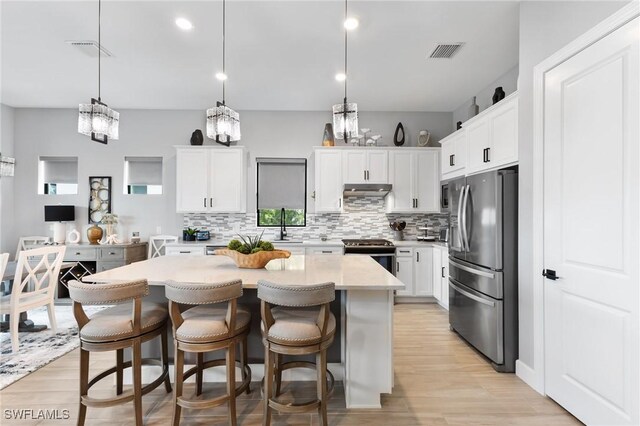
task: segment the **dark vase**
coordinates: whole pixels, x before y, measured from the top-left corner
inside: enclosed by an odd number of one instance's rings
[[[405,139],[405,134],[403,126],[401,122],[399,122],[396,128],[394,135],[394,143],[396,146],[400,146],[404,145]]]
[[[196,235],[194,234],[189,234],[185,231],[183,231],[183,241],[195,241],[196,239]]]
[[[505,93],[502,87],[497,87],[492,98],[493,104],[495,104],[505,98]]]
[[[456,124],[456,129],[459,130],[462,128],[462,121],[458,121]]]
[[[192,133],[190,141],[191,145],[203,145],[203,134],[201,130],[197,129]]]

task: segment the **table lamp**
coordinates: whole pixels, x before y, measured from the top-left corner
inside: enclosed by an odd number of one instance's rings
[[[57,244],[64,244],[66,239],[66,222],[75,221],[75,206],[71,205],[45,205],[44,210],[45,222],[54,222],[54,232],[53,241]]]

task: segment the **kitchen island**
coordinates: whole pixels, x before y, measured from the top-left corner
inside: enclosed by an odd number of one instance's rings
[[[272,260],[265,269],[238,269],[231,259],[223,256],[164,256],[136,263],[85,277],[84,282],[108,283],[144,279],[158,289],[151,293],[157,297],[163,294],[164,283],[169,280],[204,284],[241,278],[244,288],[251,290],[257,288],[257,282],[262,279],[287,285],[302,286],[334,281],[340,308],[340,362],[338,366],[342,371],[335,376],[344,378],[346,408],[380,408],[380,394],[393,392],[393,291],[404,288],[404,284],[367,255],[294,255],[288,259]],[[262,380],[262,369],[259,364],[252,368],[254,380]]]

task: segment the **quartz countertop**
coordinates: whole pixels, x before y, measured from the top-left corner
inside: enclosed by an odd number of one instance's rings
[[[162,256],[101,272],[82,278],[86,282],[110,283],[142,279],[147,279],[150,285],[163,285],[168,280],[193,283],[211,283],[236,279],[242,279],[244,288],[256,288],[258,280],[265,280],[287,285],[304,286],[327,282],[335,282],[337,290],[403,290],[405,285],[369,256],[365,255],[322,255],[293,255],[288,259],[278,259],[270,261],[265,269],[242,269],[237,267],[231,258],[224,256]]]
[[[409,240],[405,240],[399,241],[395,240],[391,242],[393,242],[394,246],[399,247],[418,247],[431,245],[432,246],[444,247],[448,247],[447,242],[437,241],[431,241]]]
[[[307,240],[280,241],[264,239],[271,242],[276,246],[297,246],[310,247],[333,246],[344,246],[342,240],[335,240],[337,239],[323,241],[319,239]],[[180,240],[174,243],[167,243],[166,246],[198,246],[196,247],[205,246],[227,246],[230,239],[223,240],[217,239],[209,239],[211,240],[199,241],[186,241]]]

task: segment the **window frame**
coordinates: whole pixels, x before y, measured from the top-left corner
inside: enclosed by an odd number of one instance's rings
[[[296,158],[294,159],[304,160],[304,166],[305,170],[304,177],[304,217],[303,224],[299,225],[294,225],[284,224],[285,227],[294,228],[302,228],[307,226],[307,221],[308,205],[307,201],[308,193],[308,162],[307,158]],[[283,224],[273,225],[264,225],[260,223],[260,209],[258,208],[259,202],[259,162],[257,157],[256,159],[256,226],[260,228],[279,228],[283,226]],[[295,158],[274,157],[269,159],[275,160],[279,159],[286,160],[290,160]],[[296,210],[294,209],[284,209],[287,210]]]

